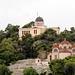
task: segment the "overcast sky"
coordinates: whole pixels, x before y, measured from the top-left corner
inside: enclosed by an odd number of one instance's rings
[[[48,27],[60,27],[62,32],[66,27],[69,31],[70,27],[75,27],[75,0],[0,0],[0,31],[1,29],[4,30],[9,23],[13,25],[20,25],[20,28],[27,23],[32,22],[30,21],[35,21],[35,20],[37,16],[37,12],[38,12],[38,16],[42,17],[44,20],[45,25]]]

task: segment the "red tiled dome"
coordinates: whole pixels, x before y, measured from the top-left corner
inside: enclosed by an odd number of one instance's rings
[[[73,46],[72,44],[71,50],[74,46],[75,48],[75,43]]]
[[[67,41],[63,41],[59,44],[63,44],[61,45],[66,44],[71,44],[71,43]]]
[[[71,52],[65,49],[66,50],[62,50],[58,52],[60,53],[71,53]]]
[[[59,46],[57,45],[53,45],[52,49],[56,47],[59,49]]]

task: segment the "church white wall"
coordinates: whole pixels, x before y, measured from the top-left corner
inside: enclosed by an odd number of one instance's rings
[[[59,53],[59,58],[62,59],[72,54],[70,53]]]
[[[57,52],[53,52],[52,55],[52,60],[56,59],[55,58],[55,55],[57,55],[57,60],[59,57],[59,53]]]
[[[66,49],[70,50],[69,47],[73,46],[70,44],[62,44],[64,45],[60,44],[59,47],[60,49],[60,46],[63,50],[65,46],[66,48]]]

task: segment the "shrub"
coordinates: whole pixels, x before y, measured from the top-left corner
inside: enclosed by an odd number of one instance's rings
[[[25,68],[23,72],[23,75],[39,75],[37,71],[32,67],[28,68]]]
[[[75,75],[75,63],[71,62],[67,63],[66,63],[64,67],[65,73],[65,75]]]
[[[12,72],[6,67],[8,66],[3,65],[0,65],[0,75],[12,75]]]

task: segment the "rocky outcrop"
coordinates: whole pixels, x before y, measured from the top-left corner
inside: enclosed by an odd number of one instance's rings
[[[20,60],[18,61],[14,64],[12,66],[12,63],[9,67],[10,70],[14,72],[13,73],[12,75],[23,75],[23,72],[24,68],[32,67],[37,70],[37,72],[41,73],[42,72],[46,72],[44,71],[49,72],[50,71],[48,66],[46,65],[42,65],[44,64],[39,65],[35,64],[35,59],[23,59],[25,60]]]

